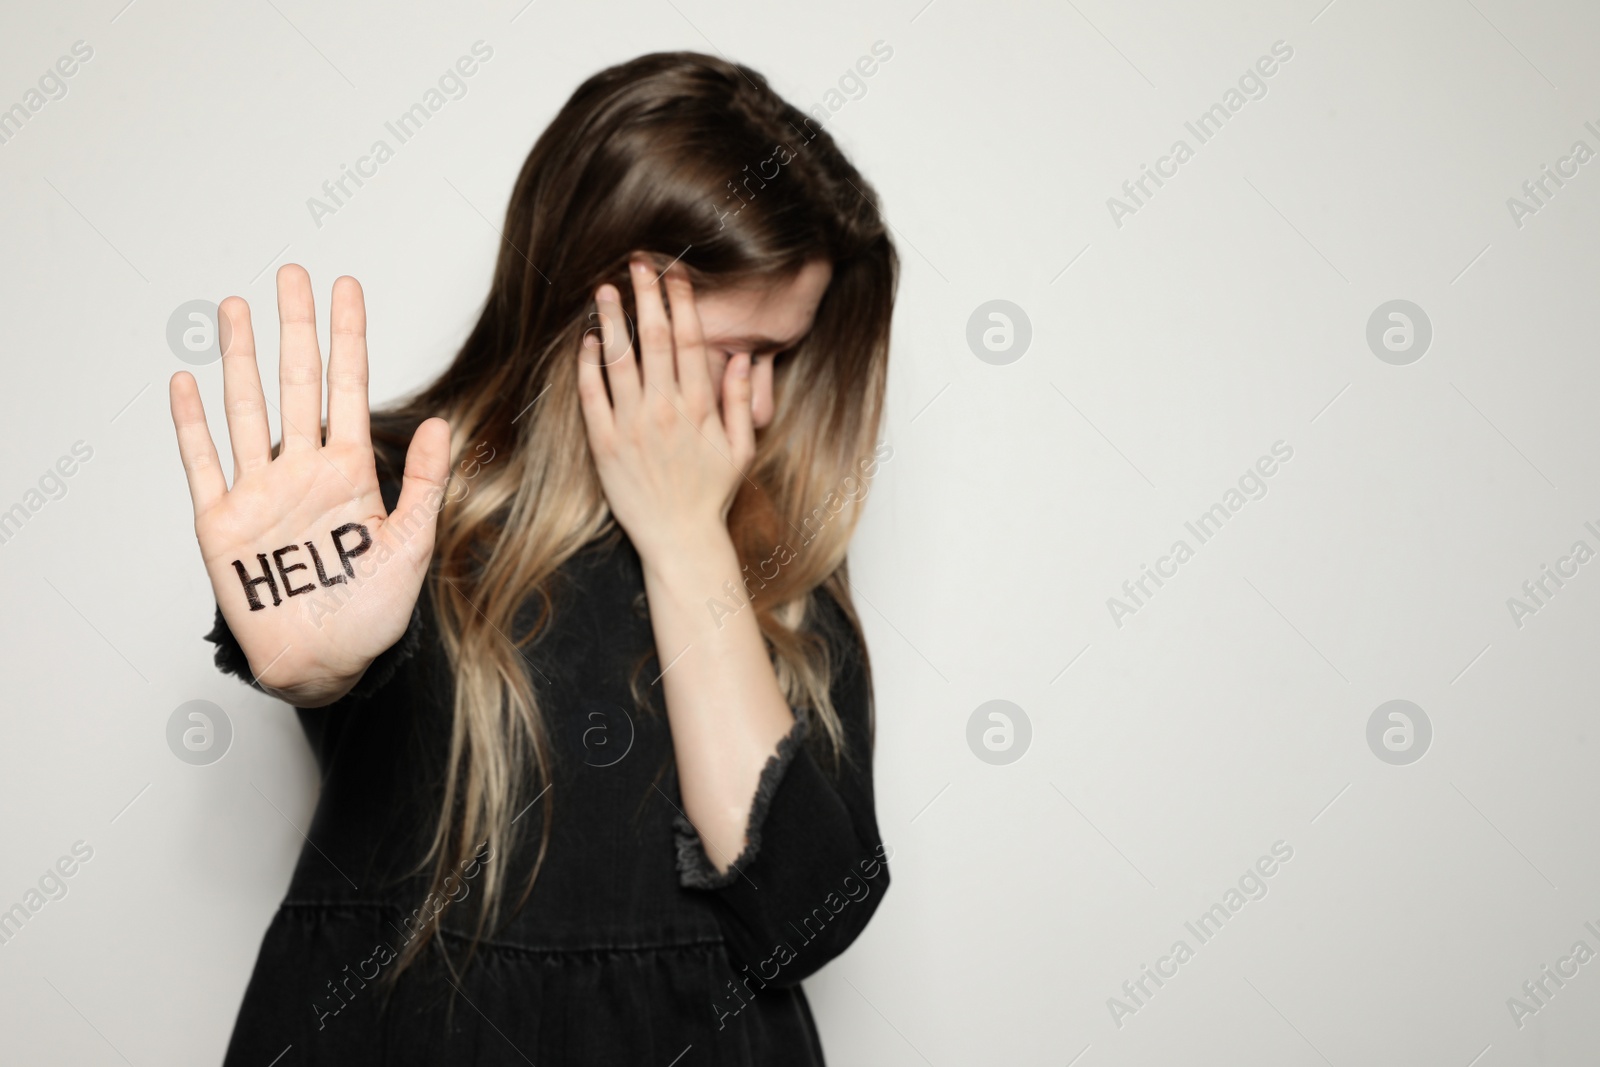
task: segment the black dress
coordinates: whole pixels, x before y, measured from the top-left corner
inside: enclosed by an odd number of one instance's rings
[[[635,706],[628,679],[643,660],[645,685],[658,674],[639,558],[627,537],[616,529],[585,547],[561,568],[551,590],[555,620],[525,652],[555,753],[552,787],[517,818],[517,847],[505,857],[509,901],[520,897],[542,827],[544,803],[554,803],[549,853],[527,903],[484,940],[459,980],[440,964],[436,944],[388,992],[380,980],[407,939],[429,916],[426,879],[412,873],[437,819],[450,737],[452,684],[425,590],[402,641],[380,656],[354,691],[331,707],[297,710],[323,779],[316,813],[286,896],[266,931],[226,1054],[225,1067],[387,1064],[619,1065],[821,1065],[822,1050],[800,981],[845,950],[863,929],[889,885],[888,859],[875,822],[871,773],[870,689],[857,639],[837,603],[820,591],[810,627],[826,637],[833,672],[832,699],[847,732],[847,756],[837,773],[804,708],[762,773],[742,855],[719,876],[683,815],[668,725],[656,686],[655,712]],[[436,922],[437,940],[459,967],[471,927],[468,908],[446,907]],[[218,667],[249,680],[249,666],[218,611],[212,634]],[[477,869],[468,868],[448,891],[468,903]],[[392,510],[397,488],[386,479],[382,492]]]

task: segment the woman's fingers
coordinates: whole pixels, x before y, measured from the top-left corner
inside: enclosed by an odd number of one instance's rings
[[[618,416],[626,416],[636,408],[641,394],[640,373],[634,357],[618,290],[613,285],[605,284],[596,289],[596,298],[606,378],[610,386],[612,403]]]
[[[313,295],[309,275],[298,264],[286,264],[277,273],[277,292],[280,323],[280,357],[279,374],[282,453],[318,448],[321,444],[322,368],[317,336]]]
[[[173,375],[169,385],[169,400],[180,452],[197,518],[227,493],[226,481],[220,467],[219,457],[209,431],[196,381],[188,371],[181,371]]]
[[[673,347],[673,326],[669,324],[656,274],[647,261],[636,257],[630,261],[630,275],[634,291],[638,320],[644,388],[653,391],[659,389],[669,400],[676,392]]]
[[[334,282],[331,310],[330,352],[328,364],[328,440],[349,444],[370,445],[370,418],[368,402],[368,360],[364,298],[360,284],[351,276],[342,276]]]
[[[679,266],[670,267],[665,277],[667,297],[670,303],[673,340],[676,356],[675,362],[678,385],[689,411],[699,414],[711,410],[713,402],[712,389],[702,328],[695,303],[693,289],[686,270]]]
[[[234,464],[234,482],[251,471],[266,466],[271,460],[271,439],[266,406],[256,358],[250,309],[243,299],[232,295],[219,305],[219,337],[222,353],[224,409]]]
[[[598,457],[608,447],[615,425],[615,416],[607,396],[601,363],[603,357],[599,339],[591,332],[585,334],[579,355],[578,378],[578,392],[592,451]]]
[[[751,357],[750,353],[738,352],[731,356],[725,369],[722,390],[722,422],[732,453],[731,458],[736,467],[743,473],[755,452],[752,404]]]

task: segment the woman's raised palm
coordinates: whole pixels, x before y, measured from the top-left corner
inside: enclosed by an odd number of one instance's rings
[[[348,692],[376,656],[395,643],[406,629],[432,554],[436,518],[449,472],[449,427],[441,418],[428,419],[418,427],[408,450],[401,492],[394,515],[387,514],[380,492],[369,428],[365,307],[360,285],[351,277],[338,278],[333,286],[326,441],[322,432],[322,371],[310,278],[302,267],[288,264],[279,270],[281,448],[273,457],[265,398],[259,376],[248,304],[231,296],[219,308],[226,417],[234,460],[234,485],[227,486],[194,379],[188,372],[175,373],[169,385],[172,413],[194,507],[196,534],[218,603],[261,686],[298,707],[323,706]]]

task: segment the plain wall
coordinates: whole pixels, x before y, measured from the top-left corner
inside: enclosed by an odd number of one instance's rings
[[[582,77],[647,50],[719,50],[762,71],[801,108],[819,105],[878,40],[894,50],[828,125],[880,192],[904,262],[883,438],[892,445],[852,549],[851,571],[874,662],[878,705],[877,804],[894,886],[860,941],[806,984],[832,1064],[1518,1064],[1579,1062],[1600,1044],[1600,962],[1561,964],[1579,941],[1600,952],[1595,709],[1600,561],[1533,601],[1522,589],[1582,542],[1600,552],[1600,374],[1595,337],[1600,160],[1562,165],[1577,140],[1600,153],[1600,11],[1582,2],[1108,3],[828,2],[779,8],[714,2],[214,5],[111,1],[7,8],[0,40],[0,107],[17,102],[81,39],[94,53],[0,150],[1,510],[17,503],[80,440],[93,454],[0,550],[0,661],[6,724],[0,751],[0,909],[18,901],[79,840],[94,854],[0,951],[0,1061],[33,1064],[215,1064],[315,804],[316,773],[293,711],[216,672],[202,637],[213,609],[166,404],[168,318],[182,303],[240,294],[253,304],[268,398],[277,401],[273,268],[293,260],[311,271],[324,324],[332,279],[354,273],[369,298],[374,403],[434,376],[464,337],[485,295],[511,181],[534,139]],[[307,204],[480,39],[494,57],[336,213],[315,221]],[[220,762],[191,767],[167,748],[173,709],[200,698],[224,708],[235,736]],[[1393,299],[1424,309],[1433,340],[1413,363],[1385,362],[1368,343],[1368,319]],[[1422,759],[1394,765],[1368,742],[1368,720],[1389,700],[1413,701],[1433,728]],[[1022,758],[992,764],[968,740],[975,712],[993,699],[1020,707],[1031,732]],[[978,358],[968,320],[992,299],[1022,308],[1032,340],[1009,364]],[[1204,144],[1188,128],[1278,42],[1293,52]],[[1253,500],[1227,493],[1278,442],[1292,450]],[[226,464],[220,365],[194,368]],[[1194,553],[1134,599],[1123,591],[1182,539]],[[1182,139],[1193,155],[1133,198],[1123,190]],[[1262,899],[1226,895],[1280,841]],[[1578,970],[1537,1005],[1522,990],[1546,965]],[[1221,502],[1229,518],[1204,544],[1184,525]],[[1229,917],[1204,943],[1187,926],[1217,903]],[[1545,164],[1577,173],[1526,194]]]

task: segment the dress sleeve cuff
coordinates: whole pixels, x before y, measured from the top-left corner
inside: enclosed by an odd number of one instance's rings
[[[808,734],[809,718],[803,709],[797,712],[794,726],[779,742],[775,754],[769,757],[760,775],[747,826],[745,847],[724,872],[719,873],[709,860],[698,832],[682,812],[673,819],[680,886],[685,888],[716,889],[733,883],[756,857],[761,843],[761,829],[772,801],[790,765]]]
[[[360,700],[372,695],[393,679],[403,663],[411,658],[421,646],[423,623],[420,603],[413,610],[407,629],[397,642],[374,659],[360,680],[342,700]],[[216,609],[213,628],[204,637],[215,645],[214,663],[221,672],[236,676],[256,690],[266,692],[256,678],[247,657],[227,624],[219,605]]]

